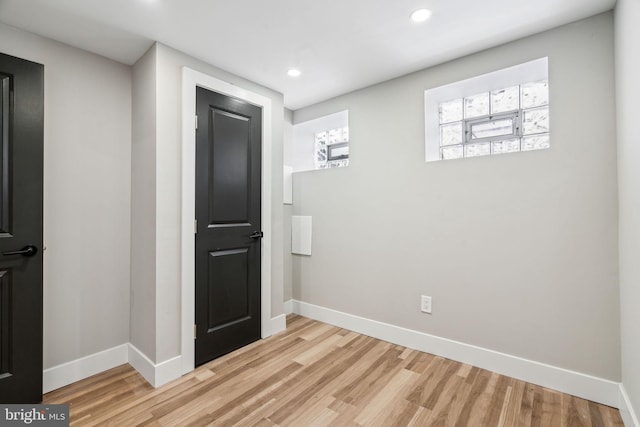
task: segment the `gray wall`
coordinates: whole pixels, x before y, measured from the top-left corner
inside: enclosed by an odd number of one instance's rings
[[[132,138],[131,239],[131,293],[130,316],[130,342],[152,360],[155,360],[156,349],[155,343],[156,308],[155,303],[156,297],[156,159],[156,47],[154,44],[133,67],[133,88],[132,113],[133,125]]]
[[[622,381],[626,389],[636,414],[640,414],[640,319],[640,268],[637,258],[640,253],[640,138],[637,127],[640,110],[638,99],[640,95],[640,59],[638,55],[638,43],[640,35],[637,19],[640,14],[640,2],[632,0],[618,0],[615,15],[617,108],[619,203],[619,236],[621,321],[622,339]]]
[[[285,302],[292,299],[292,270],[291,237],[291,218],[293,210],[293,205],[283,205],[283,268],[284,272],[283,279],[283,299]],[[293,156],[292,152],[293,134],[293,111],[285,109],[284,115],[283,134],[283,157],[284,165],[292,166]]]
[[[293,297],[302,301],[615,381],[620,380],[620,348],[617,240],[617,197],[612,13],[606,13],[324,102],[295,112],[294,124],[343,110],[349,109],[351,162],[350,167],[297,173],[294,178],[294,215],[313,215],[313,256],[294,256]],[[424,163],[423,91],[548,55],[551,98],[551,149],[492,157]],[[433,315],[419,312],[420,294],[433,296]]]
[[[45,65],[44,207],[44,238],[47,249],[44,256],[44,367],[48,368],[129,342],[130,211],[131,169],[131,68],[96,55],[0,24],[0,51]]]
[[[152,191],[156,196],[134,202],[133,218],[134,254],[148,246],[152,249],[153,257],[142,261],[134,270],[132,287],[134,300],[131,316],[132,342],[154,362],[159,363],[180,355],[181,312],[180,269],[181,160],[181,69],[186,66],[270,98],[272,102],[273,115],[272,124],[272,165],[273,169],[272,206],[272,317],[283,313],[283,229],[282,184],[283,96],[278,93],[242,79],[161,44],[156,44],[149,53],[154,58],[143,58],[136,66],[136,83],[145,79],[153,80],[146,89],[140,88],[141,103],[134,106],[134,114],[140,113],[139,109],[149,108],[155,115],[155,124],[149,113],[145,114],[142,122],[134,122],[134,134],[138,135],[134,144],[134,166],[139,167],[143,161],[149,163],[142,166],[140,187],[135,187],[138,180],[134,179],[134,191]],[[154,240],[136,242],[136,237],[142,238],[148,233],[152,233]],[[153,223],[153,231],[139,221],[146,217]],[[135,151],[139,140],[141,152]],[[135,206],[140,206],[141,211],[136,213]],[[153,66],[144,61],[156,62]]]

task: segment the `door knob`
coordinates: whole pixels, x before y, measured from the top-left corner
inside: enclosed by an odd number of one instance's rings
[[[254,231],[249,237],[253,239],[259,239],[263,237],[264,235],[262,231]]]
[[[32,245],[29,245],[19,250],[3,252],[2,253],[3,256],[18,255],[22,255],[26,257],[31,257],[35,255],[38,251],[36,246]]]

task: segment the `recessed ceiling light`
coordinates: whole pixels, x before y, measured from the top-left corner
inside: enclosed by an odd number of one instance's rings
[[[287,73],[290,77],[298,77],[301,75],[301,71],[297,69],[293,68],[294,69],[289,69]]]
[[[411,20],[414,22],[423,22],[427,20],[431,17],[432,13],[430,10],[426,9],[418,9],[411,14]]]

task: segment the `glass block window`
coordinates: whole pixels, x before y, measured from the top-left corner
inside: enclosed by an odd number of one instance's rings
[[[320,169],[349,166],[349,130],[347,126],[342,128],[332,129],[325,131],[315,133],[315,155],[314,160],[316,169]]]
[[[439,130],[440,160],[491,155],[549,148],[549,101],[548,80],[542,80],[471,95],[461,98],[451,99],[438,104]]]
[[[464,118],[470,118],[484,116],[489,115],[490,108],[489,107],[489,93],[483,93],[475,95],[464,98]]]

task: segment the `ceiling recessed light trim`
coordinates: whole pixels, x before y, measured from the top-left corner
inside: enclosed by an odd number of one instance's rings
[[[302,74],[300,70],[295,68],[292,68],[287,71],[288,76],[293,77],[298,77]]]
[[[423,22],[427,20],[432,16],[432,12],[428,9],[418,9],[413,12],[410,16],[411,20],[414,22],[418,23]]]

